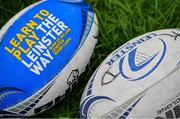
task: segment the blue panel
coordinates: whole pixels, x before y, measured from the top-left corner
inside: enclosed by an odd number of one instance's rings
[[[17,19],[13,24],[8,30],[4,36],[0,44],[0,72],[1,78],[0,83],[0,87],[11,87],[11,89],[17,89],[15,90],[9,90],[8,94],[6,90],[6,95],[3,94],[5,92],[1,92],[3,96],[0,105],[0,109],[4,109],[14,105],[21,102],[35,93],[53,79],[63,68],[66,64],[70,61],[77,49],[81,39],[82,24],[82,10],[83,8],[86,12],[91,6],[82,3],[81,6],[76,4],[67,3],[56,0],[49,0],[41,3],[29,10]],[[53,16],[56,20],[52,20]],[[49,23],[47,26],[47,22]]]

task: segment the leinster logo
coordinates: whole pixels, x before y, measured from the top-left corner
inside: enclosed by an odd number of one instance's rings
[[[126,53],[117,60],[117,62],[112,64],[107,71],[103,74],[101,85],[106,85],[110,83],[119,77],[124,80],[133,81],[141,80],[142,79],[146,77],[156,70],[161,63],[165,56],[167,48],[165,41],[161,40],[163,39],[158,39],[155,44],[152,44],[156,46],[150,46],[149,43],[145,42],[137,47],[135,47],[131,50]],[[129,47],[131,46],[126,46]]]
[[[162,61],[165,55],[166,51],[166,46],[165,42],[161,39],[159,39],[160,42],[158,43],[157,41],[159,47],[156,49],[152,49],[151,51],[151,46],[149,46],[149,52],[145,53],[141,52],[141,50],[138,51],[138,48],[137,48],[133,50],[127,55],[122,58],[119,63],[119,70],[122,77],[131,81],[134,81],[142,79],[151,74],[159,65]]]

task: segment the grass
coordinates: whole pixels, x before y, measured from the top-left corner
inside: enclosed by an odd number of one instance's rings
[[[94,55],[93,55],[90,63],[88,66],[86,71],[81,77],[78,84],[68,96],[55,106],[47,111],[41,114],[35,117],[58,118],[79,118],[79,105],[82,94],[88,80],[98,66],[107,56],[107,55],[126,42],[131,39],[139,35],[143,34],[147,32],[161,29],[172,28],[180,28],[180,0],[89,0],[97,14],[99,21],[99,32],[98,43],[96,47]],[[25,7],[37,1],[38,0],[0,0],[0,26],[4,25],[11,17]]]

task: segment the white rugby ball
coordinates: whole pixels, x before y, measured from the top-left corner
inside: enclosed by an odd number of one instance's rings
[[[90,80],[87,85],[81,100],[80,111],[81,118],[148,118],[180,118],[180,71],[179,67],[180,61],[180,29],[166,29],[147,33],[131,40],[125,44],[120,47],[108,56],[98,68],[92,76]]]
[[[90,5],[86,4],[83,0],[42,0],[26,8],[16,15],[1,29],[0,36],[0,112],[0,117],[8,117],[31,116],[42,112],[54,105],[64,97],[72,88],[77,82],[78,78],[85,69],[90,60],[90,58],[94,50],[97,39],[98,29],[96,16]]]

